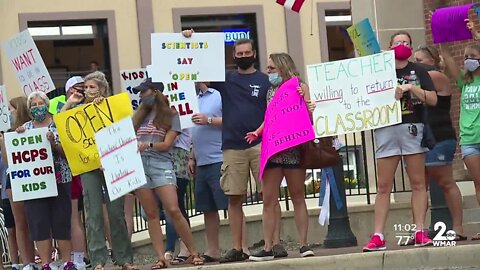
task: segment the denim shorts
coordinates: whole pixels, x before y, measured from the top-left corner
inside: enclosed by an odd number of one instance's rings
[[[449,165],[453,163],[454,156],[456,149],[456,139],[450,139],[448,140],[444,140],[436,143],[434,148],[427,153],[425,162],[425,166],[429,167],[430,166],[440,166]]]
[[[468,144],[466,145],[461,145],[461,148],[462,158],[466,158],[467,157],[476,155],[480,155],[480,144]]]
[[[170,162],[159,161],[157,158],[150,156],[142,156],[142,161],[147,181],[147,183],[140,188],[153,189],[159,187],[168,185],[172,185],[176,186],[176,178],[175,173],[173,169],[173,164]]]

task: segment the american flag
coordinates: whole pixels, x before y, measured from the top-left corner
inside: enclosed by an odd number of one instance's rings
[[[305,0],[276,0],[277,3],[284,6],[285,8],[289,9],[298,13],[300,10]]]

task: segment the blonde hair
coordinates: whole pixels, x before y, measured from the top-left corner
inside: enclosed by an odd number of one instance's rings
[[[465,73],[464,79],[464,83],[472,83],[474,80],[474,76],[473,72],[467,71]],[[476,50],[479,54],[480,52],[480,46],[475,44],[471,45],[468,45],[465,49],[465,50],[470,49]]]
[[[35,91],[37,92],[33,92],[30,94],[29,95],[27,99],[27,108],[30,109],[31,107],[31,105],[32,99],[37,98],[41,98],[44,102],[48,109],[50,104],[50,100],[48,97],[45,93],[40,91]]]
[[[285,53],[272,53],[274,54],[270,54],[269,58],[271,59],[283,80],[283,81],[287,81],[289,79],[293,77],[299,77],[299,73],[293,60],[289,54]]]
[[[84,79],[85,82],[92,80],[95,81],[99,89],[100,95],[105,97],[109,95],[110,89],[109,84],[104,73],[99,71],[95,71],[91,73],[86,75]]]

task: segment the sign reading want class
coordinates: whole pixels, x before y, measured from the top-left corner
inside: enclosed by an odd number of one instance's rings
[[[395,89],[397,85],[395,66],[394,51],[388,51],[379,54],[307,66],[308,75],[311,97],[316,103],[316,108],[314,112],[314,127],[317,137],[323,137],[369,130],[401,123],[401,106],[399,101],[395,99]]]
[[[40,91],[47,93],[55,89],[54,84],[49,74],[42,58],[28,30],[26,30],[17,34],[3,44],[3,50],[12,66],[17,78],[21,85],[23,92],[28,96],[31,92]]]
[[[9,172],[11,181],[13,201],[20,201],[57,196],[57,192],[56,179],[50,142],[47,138],[48,127],[28,130],[23,133],[11,132],[5,134],[5,145],[9,167]]]

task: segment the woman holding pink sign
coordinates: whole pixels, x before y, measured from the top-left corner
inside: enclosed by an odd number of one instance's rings
[[[263,200],[263,231],[265,243],[264,249],[250,256],[248,260],[257,261],[266,261],[274,259],[273,244],[275,221],[279,219],[278,214],[275,210],[278,204],[278,192],[283,178],[285,177],[295,210],[295,221],[299,235],[300,245],[300,254],[302,257],[313,256],[314,254],[307,244],[308,218],[304,194],[305,190],[304,185],[306,170],[300,167],[300,152],[298,147],[293,147],[273,155],[267,162],[263,176],[262,188]],[[290,79],[294,77],[300,77],[291,56],[285,53],[270,54],[267,71],[272,86],[267,94],[267,101],[270,102],[282,84]],[[315,108],[315,104],[310,101],[310,94],[308,85],[304,83],[300,83],[298,90],[304,97],[309,111],[312,112]],[[265,124],[264,122],[257,130],[247,133],[245,139],[250,143],[256,140],[262,134]]]

